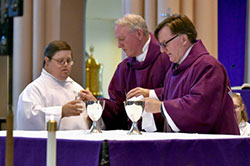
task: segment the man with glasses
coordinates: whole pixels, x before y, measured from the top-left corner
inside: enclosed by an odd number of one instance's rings
[[[145,110],[148,112],[157,113],[161,112],[166,119],[172,131],[177,132],[198,133],[221,134],[239,134],[239,130],[237,124],[232,99],[230,96],[230,83],[225,69],[222,64],[208,53],[201,40],[196,40],[197,34],[195,27],[189,19],[184,15],[173,15],[160,23],[155,30],[155,35],[159,42],[161,47],[161,52],[165,52],[169,57],[172,63],[171,70],[167,73],[161,95],[157,95],[159,100],[152,98],[145,98]],[[129,98],[135,96],[130,91],[127,96]]]
[[[66,42],[62,41],[53,41],[47,45],[44,52],[44,57],[43,68],[40,77],[35,80],[26,87],[20,95],[19,98],[17,108],[17,129],[22,130],[46,130],[46,122],[52,118],[56,120],[59,130],[76,129],[89,129],[89,118],[84,110],[84,106],[80,100],[75,100],[75,97],[83,88],[69,77],[73,63],[72,56],[72,51],[70,47]]]
[[[170,66],[169,58],[165,54],[160,52],[160,47],[157,41],[153,35],[149,33],[145,20],[140,15],[132,14],[127,14],[115,21],[115,35],[118,42],[118,47],[123,50],[127,57],[118,66],[109,85],[109,89],[108,90],[110,98],[105,100],[105,109],[103,112],[102,118],[107,129],[129,129],[128,118],[123,103],[126,99],[127,92],[134,88],[139,87],[151,89],[162,88],[163,86],[165,76]],[[147,131],[163,131],[164,119],[160,113],[151,116],[152,118],[146,122],[146,118],[143,117],[142,128]],[[81,97],[86,100],[97,100],[88,90],[84,90]],[[145,91],[144,96],[149,92]]]

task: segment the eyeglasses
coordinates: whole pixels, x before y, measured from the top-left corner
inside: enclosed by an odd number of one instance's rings
[[[159,43],[160,46],[164,48],[166,48],[168,43],[175,39],[175,38],[179,36],[179,34],[176,35],[167,41],[162,43]]]
[[[62,65],[66,64],[72,66],[74,63],[72,59],[56,59],[50,58],[55,61],[60,65]]]

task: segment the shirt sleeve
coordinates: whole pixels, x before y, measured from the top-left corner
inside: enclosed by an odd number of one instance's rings
[[[166,118],[169,125],[173,131],[177,132],[181,131],[180,130],[175,124],[172,119],[167,112],[165,108],[163,102],[161,106],[162,112],[163,114],[165,118]]]
[[[57,127],[59,126],[62,112],[62,106],[60,106],[46,107],[45,100],[44,102],[43,98],[39,92],[39,90],[33,87],[27,87],[29,88],[25,89],[19,97],[17,108],[17,129],[22,130],[45,130],[46,128],[46,122],[50,119],[50,115],[54,115],[54,118],[57,122]]]
[[[155,91],[156,90],[149,90],[149,97],[152,98],[159,100],[159,99],[156,94]]]

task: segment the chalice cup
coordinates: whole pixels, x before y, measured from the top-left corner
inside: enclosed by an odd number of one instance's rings
[[[127,133],[130,135],[141,135],[140,129],[139,131],[137,124],[137,121],[141,118],[144,107],[144,101],[124,101],[124,104],[126,112],[129,118],[132,122],[132,125],[130,131]]]
[[[92,121],[92,125],[90,129],[89,133],[102,133],[102,131],[98,128],[97,123],[97,122],[100,118],[102,114],[105,104],[105,101],[101,100],[96,100],[98,101],[86,101],[85,104],[86,102],[86,107],[87,113],[89,117]]]

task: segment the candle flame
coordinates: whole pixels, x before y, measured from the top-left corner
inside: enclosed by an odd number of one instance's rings
[[[54,121],[54,115],[50,115],[50,120],[53,121]]]

